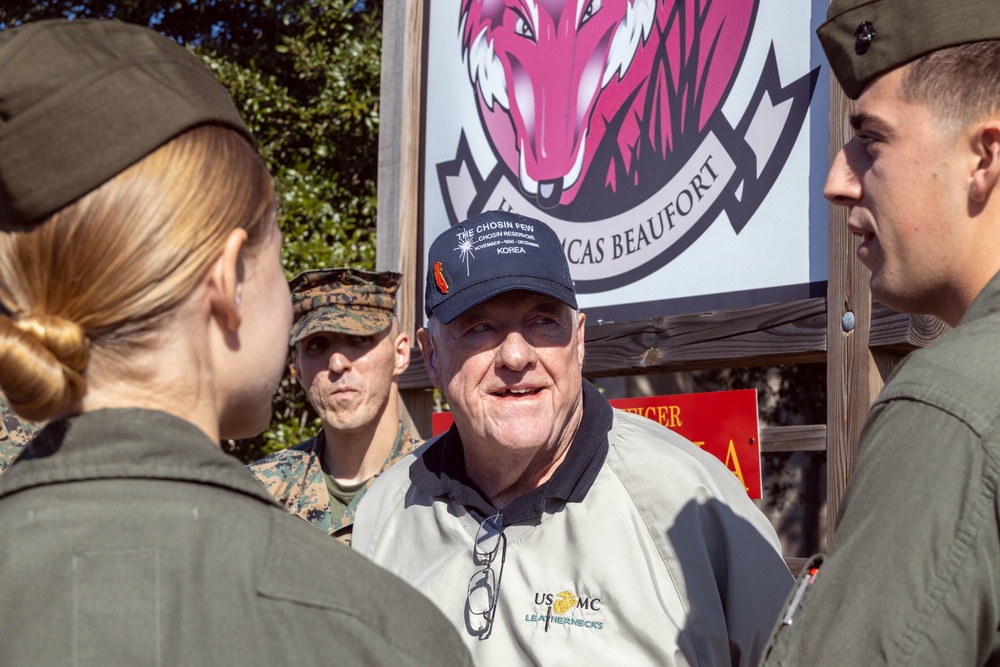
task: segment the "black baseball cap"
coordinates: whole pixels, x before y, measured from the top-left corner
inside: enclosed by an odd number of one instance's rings
[[[515,290],[527,290],[551,296],[575,309],[577,305],[574,285],[560,240],[554,231],[539,220],[503,211],[486,211],[446,230],[434,240],[428,253],[428,266],[425,294],[425,310],[428,317],[434,315],[441,323],[448,323],[470,308],[499,294]]]

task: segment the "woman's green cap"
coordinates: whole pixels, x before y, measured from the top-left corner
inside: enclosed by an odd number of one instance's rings
[[[107,20],[43,20],[0,31],[0,226],[24,226],[55,212],[93,190],[184,131],[206,123],[223,124],[253,140],[224,87],[200,59],[175,42],[146,27]]]

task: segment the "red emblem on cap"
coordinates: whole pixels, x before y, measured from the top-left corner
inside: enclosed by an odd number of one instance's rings
[[[433,266],[433,272],[436,285],[439,291],[443,294],[447,294],[449,287],[443,273],[443,267],[441,262],[435,262]]]

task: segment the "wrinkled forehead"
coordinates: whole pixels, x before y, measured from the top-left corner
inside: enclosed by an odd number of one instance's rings
[[[539,311],[554,314],[574,312],[573,308],[554,297],[535,291],[518,289],[504,292],[489,298],[469,308],[454,320],[458,322],[488,314],[494,317],[501,317],[506,314],[513,318],[521,316],[525,311]]]
[[[576,310],[552,296],[528,290],[512,290],[497,295],[473,306],[444,326],[460,330],[481,319],[488,319],[495,322],[518,322],[527,317],[542,314],[567,323],[572,321]]]

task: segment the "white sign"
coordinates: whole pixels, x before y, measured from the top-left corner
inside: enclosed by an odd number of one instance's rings
[[[431,241],[449,226],[487,209],[509,210],[547,222],[562,240],[583,309],[612,320],[784,301],[822,293],[826,275],[826,207],[820,194],[827,163],[828,105],[826,66],[814,33],[826,10],[826,0],[715,0],[525,0],[516,4],[486,0],[429,0],[424,126],[423,257]]]

